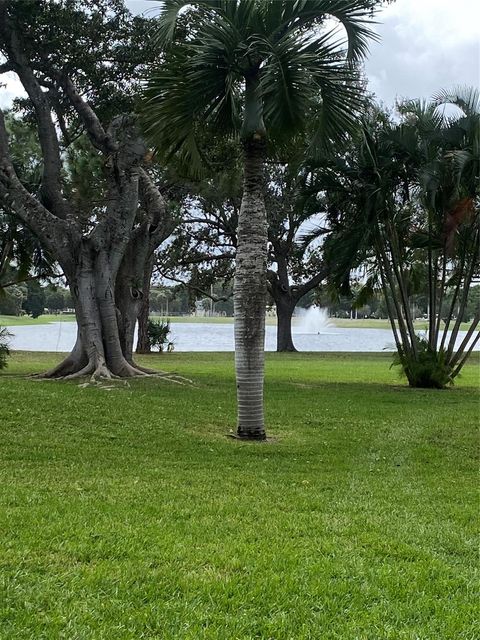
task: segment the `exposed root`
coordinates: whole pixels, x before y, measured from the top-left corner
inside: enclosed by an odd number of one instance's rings
[[[178,375],[174,372],[169,372],[147,368],[137,364],[133,361],[129,361],[126,366],[122,368],[122,377],[137,377],[160,378],[164,378],[172,382],[179,384],[193,384],[193,381]]]
[[[159,373],[164,374],[162,373],[167,373],[162,371],[144,367],[133,361],[132,361],[128,363],[136,369],[146,374],[156,375]]]
[[[87,365],[78,371],[60,378],[58,379],[67,380],[71,380],[80,378],[86,376],[90,374],[94,371],[94,365],[91,361]]]
[[[129,362],[125,362],[117,373],[117,377],[124,379],[126,378],[141,377],[146,377],[147,374],[140,370],[135,366],[132,366]]]
[[[68,357],[61,362],[60,364],[45,372],[30,375],[29,377],[36,379],[63,379],[69,375],[74,375],[78,370],[83,368],[83,363],[79,360]]]
[[[126,362],[118,373],[114,374],[103,360],[99,362],[91,361],[81,368],[77,360],[76,365],[79,370],[75,370],[75,362],[67,359],[51,370],[41,374],[36,374],[30,377],[40,380],[59,380],[66,381],[77,380],[90,376],[88,381],[79,386],[86,387],[92,385],[101,385],[103,380],[110,382],[117,381],[121,382],[125,385],[129,386],[127,381],[133,378],[160,378],[178,385],[194,385],[193,381],[189,379],[172,372],[160,371],[146,368],[131,364]]]

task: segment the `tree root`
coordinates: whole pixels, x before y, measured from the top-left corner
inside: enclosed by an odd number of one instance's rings
[[[74,375],[78,371],[84,368],[82,361],[68,357],[59,364],[48,371],[36,374],[32,374],[28,377],[36,379],[62,379],[69,375]]]
[[[129,361],[129,364],[136,369],[146,374],[150,374],[155,375],[159,373],[167,373],[162,371],[161,371],[145,367],[144,367],[140,365],[134,361]]]
[[[102,381],[118,381],[128,385],[127,381],[133,378],[162,378],[171,383],[182,385],[194,385],[193,381],[174,372],[160,371],[146,368],[126,362],[118,373],[113,373],[103,359],[98,362],[90,361],[83,368],[77,360],[76,364],[72,359],[67,358],[61,363],[47,372],[32,375],[28,377],[38,380],[48,380],[67,381],[78,380],[89,376],[89,381],[81,386],[97,385],[102,383]],[[79,369],[75,370],[75,364]]]

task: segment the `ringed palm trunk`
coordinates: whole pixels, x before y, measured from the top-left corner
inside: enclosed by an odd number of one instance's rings
[[[265,315],[267,291],[267,222],[263,194],[263,164],[265,149],[265,142],[263,138],[254,136],[244,143],[244,177],[243,194],[238,223],[238,239],[234,288],[235,344],[235,359],[238,411],[237,436],[245,439],[262,440],[266,438],[263,400],[264,370]]]

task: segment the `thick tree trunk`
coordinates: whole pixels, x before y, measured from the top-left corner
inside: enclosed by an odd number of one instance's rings
[[[114,296],[113,278],[110,278],[108,261],[104,256],[90,262],[84,256],[76,274],[70,278],[70,287],[76,310],[77,330],[77,340],[71,353],[56,367],[40,377],[70,379],[89,375],[94,378],[129,377],[141,376],[153,372],[137,365],[133,359],[133,345],[135,325],[143,293],[130,285],[130,278],[121,279],[120,275],[124,269],[120,270]],[[128,269],[128,260],[124,270]]]
[[[146,267],[144,260],[137,260],[138,256],[132,255],[132,250],[127,250],[126,254],[120,268],[115,287],[115,294],[117,310],[117,318],[122,349],[128,362],[133,363],[134,342],[136,322],[143,299],[143,272]]]
[[[235,340],[235,358],[238,410],[237,436],[246,439],[262,440],[266,439],[263,402],[265,319],[267,284],[267,224],[263,193],[263,163],[265,143],[263,139],[254,138],[244,144],[244,189],[238,224],[238,239],[234,288]]]
[[[20,79],[34,108],[43,163],[41,197],[37,197],[28,191],[19,179],[9,151],[9,140],[2,111],[0,109],[0,198],[35,234],[61,266],[67,278],[74,301],[78,330],[76,343],[71,353],[62,363],[44,375],[48,377],[79,377],[85,375],[96,377],[127,377],[146,374],[132,362],[134,330],[147,258],[171,232],[176,224],[168,215],[163,198],[143,167],[147,150],[137,125],[136,117],[128,114],[116,116],[106,131],[96,113],[81,95],[67,74],[45,64],[53,90],[46,93],[22,45],[22,33],[10,17],[5,2],[0,2],[0,37],[8,58]],[[76,211],[74,202],[68,201],[63,191],[62,158],[56,123],[52,117],[54,106],[50,101],[51,93],[59,103],[64,100],[76,113],[92,144],[103,156],[103,167],[107,192],[103,208],[100,204],[87,224],[84,211]]]
[[[293,342],[292,331],[292,317],[296,304],[297,303],[287,296],[285,300],[280,298],[275,300],[277,316],[277,352],[295,352],[297,350]]]
[[[269,291],[275,302],[277,317],[277,352],[292,352],[296,351],[293,341],[292,334],[292,315],[299,298],[296,294],[297,289],[290,286],[288,268],[288,262],[286,254],[282,250],[276,240],[271,240],[274,250],[277,266],[277,271],[268,271],[268,279]]]
[[[89,375],[94,378],[131,377],[145,375],[145,372],[133,363],[131,346],[133,339],[132,321],[134,326],[137,312],[135,296],[129,291],[130,299],[122,298],[121,311],[117,305],[115,286],[115,274],[109,255],[102,250],[98,251],[92,242],[84,241],[76,257],[76,264],[72,271],[65,270],[74,302],[77,324],[77,339],[73,350],[62,363],[44,375],[45,377],[70,379]]]
[[[136,352],[140,354],[146,354],[151,353],[151,347],[149,338],[148,329],[150,298],[150,286],[154,263],[154,256],[153,253],[146,266],[143,284],[143,294],[138,315],[138,334]]]
[[[148,330],[149,314],[149,292],[147,291],[145,295],[147,299],[143,298],[138,316],[138,333],[137,338],[136,353],[141,354],[147,354],[151,353],[151,347]]]

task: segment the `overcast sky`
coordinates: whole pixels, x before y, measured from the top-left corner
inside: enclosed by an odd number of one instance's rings
[[[366,70],[370,88],[387,106],[393,106],[396,97],[427,98],[440,89],[451,88],[458,85],[480,86],[480,0],[397,0],[394,4],[383,9],[377,17],[379,24],[375,27],[381,38],[381,43],[371,45],[370,55],[366,63]],[[10,73],[5,87],[0,87],[0,106],[7,106],[20,89],[19,82]],[[131,12],[150,14],[159,4],[147,0],[126,0]]]

